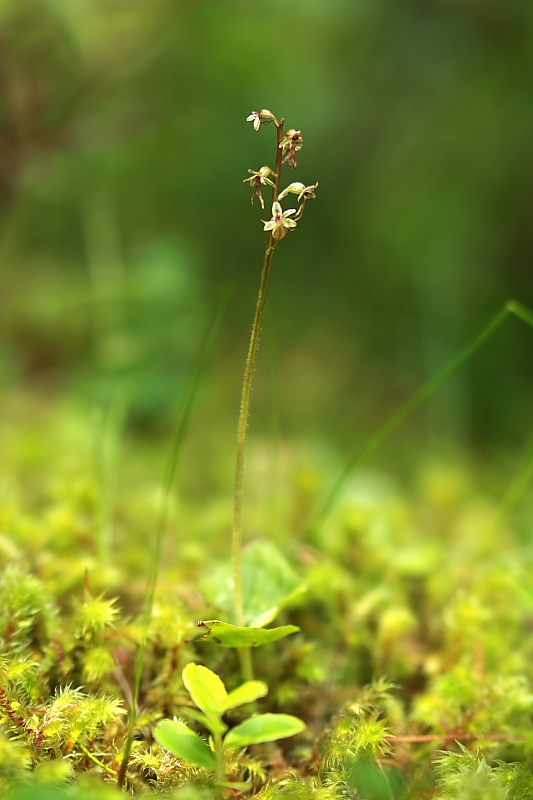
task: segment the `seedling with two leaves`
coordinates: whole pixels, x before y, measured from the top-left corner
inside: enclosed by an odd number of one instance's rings
[[[213,772],[216,784],[236,789],[246,789],[250,787],[246,783],[224,782],[225,758],[226,751],[243,749],[249,745],[279,740],[302,732],[306,726],[300,719],[291,715],[268,713],[254,715],[229,730],[223,719],[224,714],[229,710],[254,701],[266,695],[269,689],[263,681],[249,680],[228,694],[220,677],[205,666],[189,663],[182,672],[183,682],[198,710],[190,708],[183,708],[184,714],[207,728],[211,735],[209,744],[182,721],[165,719],[159,722],[154,731],[156,741],[180,758]]]

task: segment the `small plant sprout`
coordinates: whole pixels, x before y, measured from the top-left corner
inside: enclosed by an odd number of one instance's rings
[[[229,710],[254,701],[268,694],[268,686],[262,681],[249,681],[228,693],[220,677],[205,666],[190,663],[183,669],[182,676],[185,686],[198,710],[185,708],[184,713],[207,728],[211,735],[209,744],[182,721],[165,719],[159,722],[154,731],[155,740],[179,758],[213,772],[217,785],[240,789],[250,788],[247,784],[224,782],[225,766],[225,754],[231,750],[239,750],[253,744],[275,741],[301,733],[306,727],[302,720],[290,715],[267,713],[252,716],[230,730],[223,719],[224,714]]]
[[[297,164],[296,154],[303,148],[302,132],[292,128],[284,133],[284,119],[279,120],[266,108],[258,112],[254,111],[247,118],[253,125],[255,132],[263,125],[273,123],[277,131],[275,167],[263,166],[257,171],[249,169],[250,177],[245,179],[253,187],[252,204],[256,196],[264,209],[262,190],[266,187],[272,188],[271,215],[270,220],[263,220],[264,230],[267,234],[260,285],[244,375],[238,424],[234,490],[234,506],[232,543],[234,598],[234,622],[237,627],[243,627],[244,621],[242,578],[242,513],[246,446],[252,390],[273,254],[279,242],[295,229],[304,212],[307,201],[314,197],[318,183],[308,186],[301,183],[292,183],[280,192],[282,169],[285,163],[296,170]],[[239,654],[243,676],[249,680],[252,676],[250,648],[239,648]],[[282,209],[281,202],[289,194],[297,194],[298,208]]]

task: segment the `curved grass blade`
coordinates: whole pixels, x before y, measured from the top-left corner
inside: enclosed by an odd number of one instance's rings
[[[222,296],[209,326],[200,345],[195,363],[181,400],[172,441],[172,446],[166,468],[163,484],[163,495],[157,521],[150,563],[147,589],[142,620],[142,637],[136,661],[133,693],[128,720],[128,731],[124,748],[124,753],[117,783],[119,787],[123,785],[133,742],[134,725],[137,715],[138,702],[146,652],[148,629],[152,616],[155,593],[160,565],[163,542],[168,520],[172,490],[175,484],[178,469],[197,393],[212,355],[229,299],[229,293],[227,290]]]
[[[427,399],[477,351],[495,332],[509,315],[513,314],[528,324],[533,327],[533,312],[515,300],[509,300],[489,322],[456,357],[451,360],[435,375],[431,378],[406,401],[367,441],[363,446],[349,461],[333,485],[313,523],[310,527],[314,529],[328,516],[339,497],[349,475],[372,455],[398,426]]]

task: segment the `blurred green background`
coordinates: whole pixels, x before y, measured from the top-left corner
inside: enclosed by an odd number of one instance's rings
[[[531,255],[533,240],[533,3],[524,0],[142,0],[1,0],[0,59],[0,379],[5,393],[14,389],[49,397],[66,392],[101,405],[119,393],[128,406],[131,426],[163,429],[171,417],[205,329],[224,290],[232,293],[200,405],[205,423],[234,429],[245,354],[258,285],[264,243],[259,206],[251,207],[246,170],[274,162],[274,128],[265,126],[257,134],[245,120],[250,111],[268,108],[304,133],[298,171],[285,178],[321,185],[301,224],[276,252],[253,413],[253,429],[268,431],[274,423],[283,436],[325,439],[348,453],[477,332],[510,296],[532,307]],[[423,447],[519,447],[531,426],[533,386],[533,330],[511,317],[483,348],[405,427],[401,435]]]

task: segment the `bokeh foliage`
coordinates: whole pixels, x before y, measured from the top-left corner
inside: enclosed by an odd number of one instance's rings
[[[4,385],[28,378],[50,385],[75,385],[91,397],[105,398],[119,386],[144,424],[159,416],[175,398],[207,320],[223,288],[233,287],[234,295],[219,354],[219,384],[239,373],[258,276],[262,238],[258,209],[251,209],[242,178],[265,162],[265,136],[255,136],[243,118],[254,109],[268,107],[304,132],[300,179],[320,179],[320,196],[298,234],[285,243],[271,286],[270,345],[279,379],[279,414],[289,433],[363,434],[369,419],[380,420],[459,348],[511,295],[530,305],[533,301],[530,277],[533,102],[531,98],[533,7],[524,0],[293,0],[195,0],[75,0],[1,0],[0,69],[1,340],[0,370]],[[528,423],[533,374],[530,360],[531,332],[511,320],[460,375],[432,401],[419,419],[419,428],[460,441],[489,437],[518,444]]]

